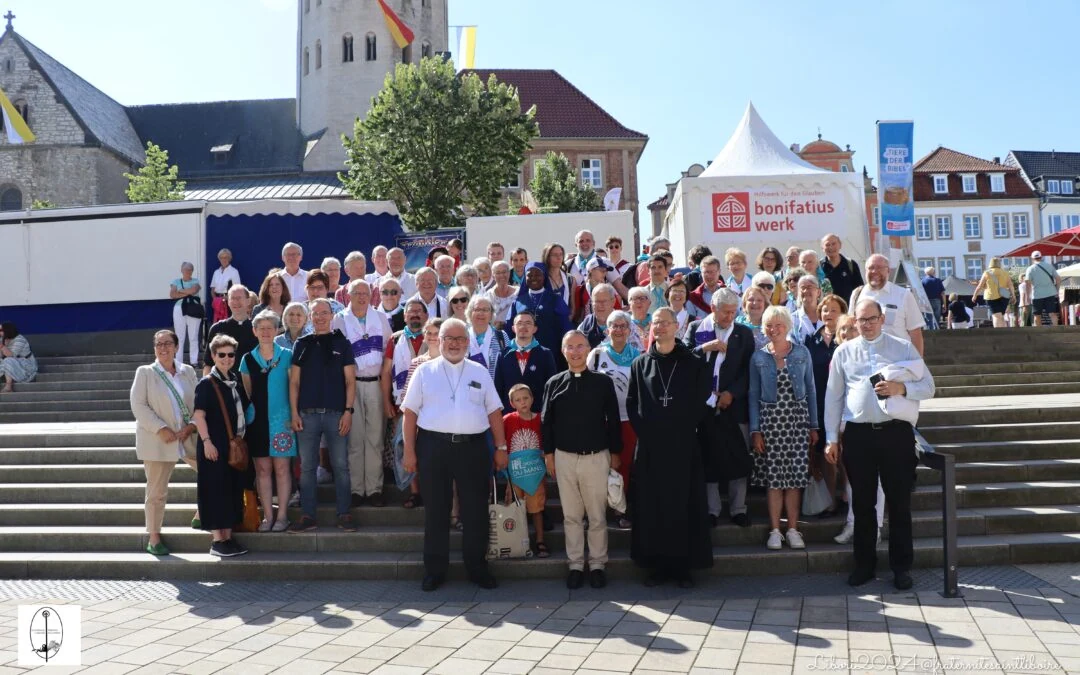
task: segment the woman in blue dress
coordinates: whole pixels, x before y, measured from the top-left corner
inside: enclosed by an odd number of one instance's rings
[[[540,262],[531,262],[526,267],[524,273],[524,282],[519,289],[517,299],[511,309],[506,331],[513,338],[512,328],[514,317],[520,312],[528,310],[535,314],[537,329],[535,338],[541,345],[552,351],[555,356],[557,370],[565,370],[567,366],[561,350],[561,342],[565,333],[571,329],[570,310],[560,295],[553,291],[547,276],[544,264]]]
[[[291,414],[289,399],[288,371],[293,351],[275,343],[279,322],[277,315],[268,309],[254,317],[253,330],[259,341],[258,347],[242,357],[240,371],[245,389],[254,409],[254,418],[247,428],[246,438],[251,456],[255,462],[257,492],[264,515],[258,531],[284,531],[288,525],[286,501],[291,493],[290,460],[297,455],[296,437],[290,426]],[[273,506],[273,482],[275,478],[279,505],[278,516],[275,521]]]

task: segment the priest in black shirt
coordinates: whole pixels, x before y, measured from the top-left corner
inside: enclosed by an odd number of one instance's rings
[[[618,467],[622,443],[620,412],[613,382],[609,376],[587,369],[586,362],[590,347],[585,334],[578,330],[571,330],[562,337],[562,352],[570,369],[551,377],[545,385],[542,412],[542,443],[548,472],[556,478],[563,512],[566,550],[569,563],[568,588],[575,589],[583,586],[586,538],[582,520],[588,515],[589,583],[594,588],[605,587],[608,542],[606,513],[608,469]]]
[[[694,586],[690,570],[711,567],[713,563],[711,535],[698,426],[705,424],[710,412],[711,372],[704,360],[676,339],[677,320],[671,308],[663,307],[652,312],[651,323],[654,339],[649,351],[636,359],[631,368],[626,406],[629,419],[639,439],[633,471],[632,492],[634,520],[631,539],[631,557],[640,566],[651,570],[645,585],[654,586],[673,577],[683,589]]]
[[[207,346],[217,334],[227,335],[238,341],[237,357],[234,361],[231,372],[237,376],[239,372],[239,367],[243,356],[255,349],[258,345],[258,341],[254,334],[251,318],[249,314],[249,291],[245,286],[237,284],[230,287],[227,296],[227,300],[231,313],[229,318],[214,323],[209,330],[206,340]],[[214,363],[208,347],[203,356],[204,367],[203,372],[204,376],[208,375]]]

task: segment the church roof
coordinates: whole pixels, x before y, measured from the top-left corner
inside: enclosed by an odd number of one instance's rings
[[[536,117],[541,138],[588,138],[649,140],[647,135],[626,127],[555,70],[517,69],[497,69],[493,70],[469,70],[462,73],[475,73],[485,82],[493,73],[499,81],[509,84],[517,88],[522,109],[526,110],[535,104],[537,108]]]
[[[10,30],[0,36],[0,41],[10,36],[16,41],[54,89],[56,93],[89,135],[103,146],[136,163],[142,163],[145,159],[144,147],[133,127],[123,106],[54,59],[14,31]]]
[[[181,178],[190,179],[275,174],[297,174],[301,172],[305,142],[298,129],[295,99],[267,99],[136,106],[128,107],[127,112],[139,136],[144,142],[151,141],[168,151],[170,164],[179,165]]]
[[[842,152],[841,148],[836,144],[826,140],[819,138],[805,145],[800,154],[816,154],[837,153]]]

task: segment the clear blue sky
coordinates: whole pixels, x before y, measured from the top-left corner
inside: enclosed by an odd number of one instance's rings
[[[656,198],[691,163],[711,159],[722,148],[750,98],[776,134],[787,144],[812,141],[820,125],[824,138],[854,148],[856,167],[873,164],[876,119],[915,119],[916,157],[941,145],[989,159],[1015,149],[1080,151],[1080,89],[1076,72],[1080,1],[1045,0],[1034,5],[1013,0],[873,2],[805,0],[450,0],[450,24],[478,24],[477,67],[555,68],[624,124],[651,136],[639,166],[642,206]],[[17,16],[16,30],[123,104],[295,96],[296,0],[108,0],[6,0]]]

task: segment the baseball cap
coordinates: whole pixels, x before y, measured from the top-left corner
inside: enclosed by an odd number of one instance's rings
[[[1032,252],[1031,257],[1034,258],[1040,258],[1043,256],[1042,255],[1041,251],[1037,250],[1036,250]]]
[[[606,263],[603,259],[598,256],[594,256],[586,265],[586,273],[590,272],[595,269],[600,268],[607,270],[611,269]]]

